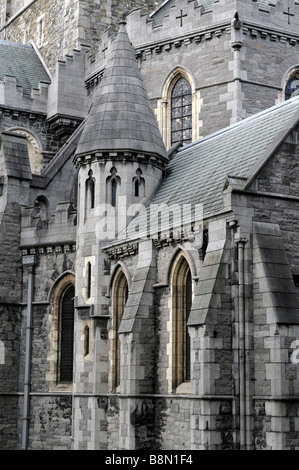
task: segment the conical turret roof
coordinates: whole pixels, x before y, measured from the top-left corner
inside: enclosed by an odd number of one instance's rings
[[[118,34],[112,45],[106,68],[91,110],[87,118],[75,156],[81,156],[95,152],[118,152],[129,151],[161,157],[167,159],[165,147],[161,137],[156,118],[151,107],[147,93],[144,87],[143,82],[136,58],[135,51],[129,39],[126,29],[125,20],[121,20]]]

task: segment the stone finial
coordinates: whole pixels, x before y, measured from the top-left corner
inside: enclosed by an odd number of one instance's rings
[[[125,12],[124,11],[120,13],[119,18],[119,25],[123,25],[122,24],[126,25],[127,23],[126,16],[127,16]]]
[[[241,28],[243,23],[240,17],[239,16],[238,12],[236,12],[234,16],[233,22],[231,23],[233,23],[233,27],[236,29],[240,29]]]

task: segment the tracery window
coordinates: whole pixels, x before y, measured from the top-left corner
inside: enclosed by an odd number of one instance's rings
[[[285,100],[287,100],[299,94],[299,70],[294,73],[291,76],[288,80],[285,87]]]
[[[184,382],[190,381],[191,374],[190,371],[190,357],[191,353],[190,348],[190,338],[187,324],[192,302],[192,280],[190,267],[185,257],[181,254],[175,264],[172,277],[172,294],[173,316],[173,356],[172,360],[173,378],[173,387],[174,389]]]
[[[182,77],[177,80],[172,90],[171,97],[171,144],[178,142],[185,144],[191,143],[192,139],[192,93],[191,86],[185,78]]]
[[[120,324],[128,296],[128,284],[127,279],[121,267],[116,274],[115,277],[112,288],[112,330],[113,334],[112,345],[112,386],[114,391],[119,387],[120,383],[120,344],[118,332]]]

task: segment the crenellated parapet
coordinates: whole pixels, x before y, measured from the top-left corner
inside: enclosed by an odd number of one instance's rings
[[[89,46],[82,45],[80,50],[74,49],[72,55],[66,55],[64,60],[57,60],[56,70],[49,88],[49,96],[47,112],[47,118],[52,128],[56,130],[59,134],[69,136],[86,116],[88,111],[88,107],[87,92],[84,81],[85,71],[85,59],[86,53],[90,50]]]
[[[47,107],[49,83],[41,82],[39,83],[38,88],[34,88],[31,90],[31,94],[25,94],[22,86],[18,85],[16,76],[11,75],[5,75],[3,81],[0,81],[0,105],[28,112],[39,113],[47,113]]]
[[[214,33],[219,36],[218,30],[225,26],[230,27],[232,19],[237,12],[246,23],[262,27],[263,23],[269,25],[269,13],[271,17],[272,30],[277,29],[290,35],[297,36],[299,21],[299,2],[295,0],[291,2],[285,1],[255,0],[247,1],[241,0],[235,1],[213,0],[170,0],[153,14],[149,15],[142,10],[135,9],[128,15],[127,24],[128,34],[136,49],[141,50],[152,43],[159,52],[162,47],[173,45],[178,46],[178,42],[184,43],[185,39],[192,38],[198,39],[195,33],[200,32],[200,40],[206,37],[210,39]]]

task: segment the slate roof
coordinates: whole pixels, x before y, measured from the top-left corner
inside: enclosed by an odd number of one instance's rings
[[[24,95],[31,95],[32,88],[38,88],[40,82],[50,83],[51,81],[43,65],[32,46],[0,40],[0,80],[3,81],[5,75],[11,75],[15,77],[18,85],[22,87],[24,91]]]
[[[6,172],[7,176],[24,179],[31,180],[32,176],[28,154],[26,136],[18,135],[5,131],[0,134],[0,147],[3,153],[5,161]]]
[[[299,120],[299,97],[295,97],[260,113],[246,119],[196,142],[180,148],[167,166],[167,176],[148,205],[134,219],[127,227],[127,238],[138,238],[136,231],[137,225],[142,236],[146,235],[146,222],[150,204],[157,205],[165,204],[169,206],[177,204],[180,208],[184,204],[203,204],[203,215],[208,215],[220,211],[223,207],[223,198],[222,194],[227,177],[232,176],[242,178],[252,177],[252,169],[258,170],[259,166],[276,141],[279,135],[286,135],[291,128],[293,121]],[[126,237],[124,233],[119,236],[120,240]]]
[[[76,155],[84,155],[94,152],[129,151],[159,156],[166,160],[167,156],[164,144],[162,140],[158,125],[146,92],[136,58],[135,50],[128,37],[124,19],[113,43],[102,80],[98,88],[90,113],[87,118],[77,150]]]

